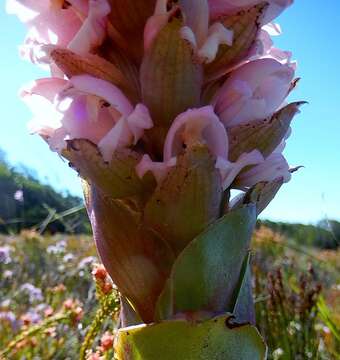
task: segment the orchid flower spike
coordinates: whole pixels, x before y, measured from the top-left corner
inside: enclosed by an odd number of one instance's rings
[[[292,171],[282,153],[291,132],[291,123],[303,102],[287,104],[287,98],[297,84],[292,53],[275,48],[271,37],[281,34],[281,28],[271,21],[291,4],[291,0],[7,0],[7,10],[20,18],[29,29],[21,52],[24,57],[45,67],[51,73],[22,89],[21,96],[33,112],[33,118],[29,125],[30,131],[39,134],[58,155],[66,159],[83,180],[85,200],[98,253],[121,297],[121,316],[123,328],[118,330],[115,351],[118,360],[134,357],[162,359],[166,350],[168,359],[195,358],[199,351],[203,359],[221,358],[230,353],[230,358],[243,358],[241,349],[251,350],[251,358],[262,359],[266,358],[266,348],[257,330],[250,325],[238,327],[228,326],[231,313],[237,324],[250,324],[255,322],[249,263],[249,248],[257,216],[269,203],[283,184],[291,179]],[[169,335],[185,331],[178,347],[168,347]],[[240,190],[240,198],[232,199],[234,189]],[[160,330],[164,337],[151,336]]]

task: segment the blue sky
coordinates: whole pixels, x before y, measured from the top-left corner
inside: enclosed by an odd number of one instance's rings
[[[286,156],[292,165],[302,165],[306,167],[295,174],[293,180],[285,186],[262,216],[268,219],[295,222],[313,223],[325,217],[340,219],[340,88],[340,29],[340,2],[336,0],[315,1],[307,0],[296,0],[294,5],[283,14],[278,21],[283,29],[283,35],[275,40],[277,45],[286,50],[291,50],[298,61],[299,66],[297,75],[302,78],[299,87],[291,97],[291,100],[306,100],[310,103],[302,109],[302,114],[297,117],[293,125],[293,133],[287,144]],[[0,75],[1,82],[0,93],[1,104],[0,111],[2,129],[0,133],[0,147],[7,152],[8,158],[14,164],[21,163],[35,170],[42,181],[50,183],[61,192],[67,190],[74,194],[81,194],[79,180],[74,172],[55,154],[49,151],[46,144],[38,137],[29,135],[25,126],[31,116],[30,112],[18,98],[17,93],[21,85],[35,78],[44,76],[43,72],[18,57],[18,46],[24,38],[25,29],[15,17],[6,15],[3,8],[0,8],[0,42],[1,46]]]

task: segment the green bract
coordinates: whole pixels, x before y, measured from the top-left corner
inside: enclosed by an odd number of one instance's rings
[[[255,225],[256,217],[256,209],[254,205],[247,205],[237,210],[230,212],[208,228],[191,242],[178,257],[173,265],[170,277],[158,301],[157,308],[157,315],[160,320],[170,318],[177,313],[190,313],[205,311],[213,313],[226,312],[233,312],[246,271],[242,271],[242,265],[247,257],[249,249],[251,235]]]
[[[201,323],[191,323],[183,320],[167,321],[156,324],[126,328],[119,331],[116,347],[116,356],[117,360],[225,360],[262,360],[266,358],[266,347],[256,328],[249,325],[239,325],[234,323],[231,315],[223,315]]]

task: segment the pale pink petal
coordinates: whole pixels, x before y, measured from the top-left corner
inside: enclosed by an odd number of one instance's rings
[[[247,61],[254,60],[265,58],[269,58],[274,59],[278,61],[283,64],[288,64],[292,69],[296,70],[296,63],[292,62],[292,53],[289,51],[285,51],[274,47],[274,44],[269,32],[271,28],[267,25],[267,26],[263,27],[259,35],[250,52]],[[274,36],[279,35],[276,32]],[[270,32],[273,34],[274,30]]]
[[[162,182],[163,180],[167,175],[171,168],[175,166],[178,159],[174,158],[173,158],[166,162],[155,162],[148,156],[150,155],[144,155],[142,159],[136,167],[136,172],[138,176],[142,179],[148,172],[151,172],[154,176],[158,184]]]
[[[209,26],[209,8],[207,0],[185,0],[179,2],[182,12],[184,18],[185,26],[191,29],[195,37],[198,47],[201,48],[207,39]]]
[[[282,154],[278,153],[273,153],[263,162],[255,166],[249,170],[239,175],[238,180],[238,184],[242,188],[246,188],[251,187],[260,182],[265,181],[273,181],[279,178],[283,178],[284,182],[288,182],[291,178],[291,174],[289,170],[289,166],[286,160]]]
[[[177,10],[179,7],[174,7],[169,11],[167,11],[167,0],[157,0],[154,15],[149,18],[145,26],[144,31],[144,50],[146,51],[150,48],[157,36],[160,31],[165,27],[169,20]]]
[[[170,128],[165,141],[164,150],[164,160],[167,161],[181,153],[183,149],[183,145],[188,146],[199,142],[207,145],[214,156],[227,158],[228,152],[228,139],[226,131],[223,125],[214,112],[212,106],[207,106],[202,108],[189,110],[179,115],[175,120]]]
[[[20,96],[24,98],[31,95],[38,95],[46,98],[52,103],[58,93],[64,89],[68,85],[68,81],[63,79],[57,78],[43,78],[35,81],[29,84],[22,88],[20,92]]]
[[[66,47],[76,34],[81,26],[82,23],[80,19],[73,9],[72,7],[67,9],[62,9],[58,11],[47,11],[41,14],[32,21],[29,25],[31,25],[31,29],[36,31],[35,38],[37,42],[48,44],[53,44],[61,46]]]
[[[262,27],[262,30],[266,31],[270,36],[278,36],[282,34],[282,30],[279,24],[270,22],[266,25]]]
[[[82,26],[79,31],[70,43],[69,42],[68,48],[76,53],[84,55],[90,52],[97,47],[100,46],[104,39],[106,34],[107,16],[110,12],[110,7],[107,0],[89,0],[89,10],[88,15]]]
[[[48,10],[49,5],[49,1],[43,0],[6,0],[6,12],[10,14],[16,15],[22,22],[26,22],[30,21],[36,17],[40,12]]]
[[[273,46],[273,41],[269,33],[262,28],[260,31],[258,36],[255,42],[250,51],[249,56],[249,60],[255,60],[263,57],[268,54]]]
[[[56,152],[60,154],[67,146],[67,141],[66,143],[67,135],[66,130],[62,127],[57,129],[50,134],[47,139],[46,139],[51,150]]]
[[[23,44],[19,46],[19,53],[22,59],[29,61],[48,71],[50,68],[50,59],[46,56],[46,52],[43,50],[45,45],[37,40],[37,36],[34,35],[35,30],[31,30],[27,35]]]
[[[285,51],[278,48],[272,47],[268,53],[268,57],[272,58],[278,61],[283,64],[289,64],[291,68],[295,71],[297,66],[296,62],[292,62],[292,56],[293,56],[292,52],[288,51]]]
[[[164,15],[159,15],[150,17],[147,22],[144,31],[144,50],[146,51],[150,49],[159,32],[165,27],[168,22],[169,18],[169,17],[168,13]]]
[[[95,144],[98,144],[107,134],[111,130],[115,124],[115,120],[111,115],[106,108],[102,108],[97,99],[90,96],[80,95],[71,100],[69,105],[63,112],[62,124],[68,135],[69,139],[85,139],[89,140]]]
[[[223,44],[231,46],[233,42],[233,31],[229,30],[224,26],[220,23],[216,22],[209,29],[208,36],[202,46],[198,52],[198,56],[202,59],[204,59],[204,62],[208,63],[212,62],[215,58],[219,48],[219,46]]]
[[[215,110],[219,115],[221,120],[224,119],[229,119],[229,123],[225,122],[229,127],[238,122],[242,114],[247,111],[247,102],[251,100],[253,93],[250,84],[243,80],[235,79],[233,83],[230,82],[230,84],[219,92],[213,101],[215,105]]]
[[[291,64],[283,64],[271,58],[267,58],[249,62],[233,71],[213,100],[215,106],[215,110],[224,124],[228,127],[249,122],[251,121],[264,119],[272,115],[280,106],[288,95],[292,79],[293,81],[295,67]]]
[[[218,158],[216,163],[216,167],[220,172],[222,177],[222,181],[223,189],[225,190],[229,188],[235,179],[241,171],[243,169],[248,166],[262,163],[264,160],[261,154],[257,149],[249,153],[242,154],[237,161],[233,163],[227,160],[220,157]]]
[[[36,20],[34,27],[39,34],[40,38],[37,40],[45,44],[53,44],[65,47],[67,46],[77,33],[82,23],[81,19],[79,17],[72,7],[66,9],[62,9],[58,11],[48,11],[40,15]]]
[[[133,106],[120,89],[111,83],[104,80],[99,79],[89,75],[78,75],[80,76],[75,76],[70,79],[70,84],[77,90],[89,94],[95,95],[105,100],[112,106],[118,110],[122,115],[127,116],[133,111]]]
[[[56,78],[50,78],[46,79],[42,79],[38,80],[21,90],[21,97],[31,110],[34,118],[29,122],[28,127],[31,133],[37,133],[45,138],[51,139],[57,130],[62,128],[62,121],[63,115],[56,110],[54,102],[57,96],[57,93],[63,89],[67,83],[66,81]],[[53,149],[61,149],[65,144],[64,139],[60,137],[60,130],[58,133],[58,138],[55,137]]]
[[[39,63],[40,55],[39,53],[41,45],[46,44],[53,44],[66,47],[78,32],[82,24],[82,22],[78,15],[72,7],[65,9],[59,8],[55,10],[51,9],[49,2],[45,2],[48,6],[44,8],[28,21],[26,23],[28,27],[28,32],[24,44],[20,49],[20,53],[22,57],[31,61]]]
[[[197,51],[198,44],[197,43],[196,37],[194,33],[191,28],[187,26],[183,26],[180,31],[181,38],[189,43],[193,49],[193,50]]]
[[[60,151],[65,144],[65,139],[86,139],[96,144],[99,143],[114,126],[117,120],[117,113],[111,111],[111,107],[103,106],[103,101],[95,96],[79,92],[72,93],[72,96],[62,96],[69,85],[69,81],[58,78],[48,78],[39,80],[22,90],[21,95],[32,110],[34,117],[29,126],[32,132],[36,132],[46,138],[52,149]]]
[[[49,100],[42,96],[34,94],[23,96],[23,100],[33,113],[33,117],[28,124],[29,131],[32,133],[36,133],[42,136],[51,136],[55,130],[62,127],[62,116],[53,106]]]
[[[98,146],[102,154],[105,161],[110,161],[114,152],[118,149],[128,147],[137,143],[144,134],[144,130],[149,129],[153,126],[153,124],[148,111],[146,107],[139,103],[129,116],[122,116],[112,129],[105,135],[99,143]]]
[[[145,130],[150,129],[153,127],[153,123],[149,112],[147,108],[147,107],[142,104],[138,104],[135,108],[133,112],[127,117],[127,121],[130,131],[132,134],[134,139],[133,143],[136,144],[143,135]]]
[[[110,162],[113,154],[118,148],[123,148],[129,146],[133,140],[132,135],[129,129],[125,118],[121,118],[118,122],[106,135],[98,144],[98,146],[105,161]]]

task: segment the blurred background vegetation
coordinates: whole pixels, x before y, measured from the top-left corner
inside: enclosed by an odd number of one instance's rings
[[[82,199],[68,194],[61,194],[55,191],[51,186],[43,184],[37,179],[31,170],[23,167],[12,167],[6,160],[5,154],[0,149],[0,233],[17,233],[24,229],[31,228],[35,228],[53,233],[61,232],[66,233],[90,233],[90,228],[85,209],[84,208]]]

